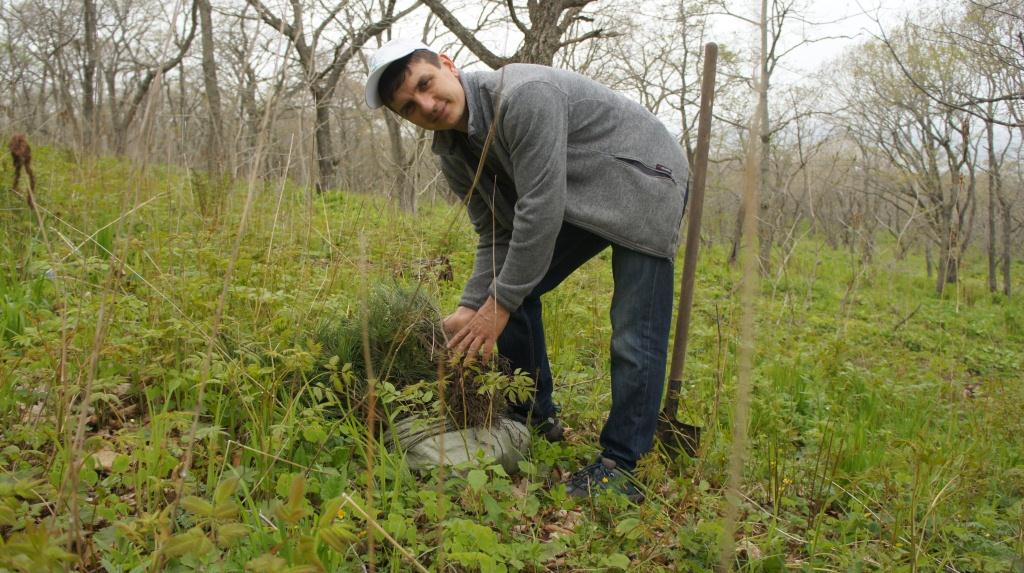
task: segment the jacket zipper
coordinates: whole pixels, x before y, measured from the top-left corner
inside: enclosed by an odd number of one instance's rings
[[[674,178],[671,169],[661,164],[657,164],[653,167],[639,160],[625,157],[614,156],[616,159],[629,165],[652,177],[662,178],[670,180],[674,182]]]

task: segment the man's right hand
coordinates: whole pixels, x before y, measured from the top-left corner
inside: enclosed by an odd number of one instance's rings
[[[456,311],[444,318],[443,323],[443,327],[447,338],[450,338],[460,331],[475,317],[476,311],[467,307],[459,306]]]

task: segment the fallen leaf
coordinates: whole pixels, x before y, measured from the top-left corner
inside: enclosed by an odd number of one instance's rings
[[[100,469],[108,473],[112,471],[114,462],[117,457],[117,453],[111,450],[106,449],[95,453],[92,456],[94,460],[96,469]]]

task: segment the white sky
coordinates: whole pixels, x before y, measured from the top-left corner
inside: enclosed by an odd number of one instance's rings
[[[794,46],[804,38],[817,40],[796,47],[782,59],[776,72],[775,81],[791,81],[814,71],[841,55],[844,50],[878,35],[878,21],[888,28],[901,21],[906,14],[922,7],[929,0],[907,0],[903,1],[883,0],[798,0],[795,9],[801,17],[789,19],[784,25],[781,46],[785,49]],[[714,40],[738,48],[745,45],[752,53],[759,48],[759,34],[751,24],[729,16],[717,16],[712,25]],[[759,15],[760,0],[747,1],[747,8],[740,14],[756,21]],[[732,3],[738,11],[742,3]]]

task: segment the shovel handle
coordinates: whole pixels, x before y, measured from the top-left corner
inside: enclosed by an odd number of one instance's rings
[[[691,313],[696,267],[700,242],[700,233],[710,141],[710,132],[714,95],[718,49],[717,43],[707,43],[704,52],[704,63],[701,87],[701,99],[690,202],[683,270],[669,380],[669,387],[664,411],[671,419],[675,419],[682,379]]]

